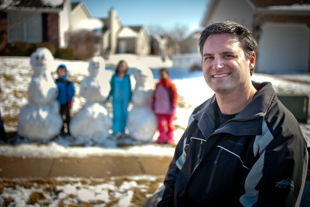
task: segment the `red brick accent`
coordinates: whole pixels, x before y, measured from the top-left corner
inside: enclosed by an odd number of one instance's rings
[[[48,42],[49,42],[55,46],[57,49],[59,46],[59,17],[58,13],[49,13],[47,18],[48,30]]]
[[[7,23],[7,17],[6,13],[0,13],[0,55],[7,55],[8,53],[7,47],[8,41]]]

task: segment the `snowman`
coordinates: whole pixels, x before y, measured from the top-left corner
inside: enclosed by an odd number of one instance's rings
[[[71,133],[74,137],[91,138],[105,138],[109,135],[108,131],[112,126],[112,121],[109,114],[107,109],[103,103],[106,99],[108,95],[110,90],[110,86],[109,82],[110,74],[105,69],[105,63],[103,57],[93,57],[89,62],[89,68],[88,66],[89,75],[81,82],[80,87],[80,95],[86,99],[86,104],[82,107],[80,111],[75,114],[72,118],[70,124]]]
[[[20,113],[18,119],[18,125],[17,129],[20,136],[29,138],[31,140],[48,140],[54,137],[58,134],[60,130],[62,125],[62,121],[61,117],[59,113],[59,104],[57,100],[58,89],[51,75],[51,72],[54,65],[54,59],[50,51],[46,48],[38,48],[31,56],[30,63],[34,72],[28,89],[28,104],[20,109]]]
[[[148,142],[152,141],[153,137],[156,132],[157,128],[157,119],[155,115],[151,110],[150,106],[152,99],[154,87],[154,82],[153,75],[151,71],[148,67],[140,66],[134,72],[134,77],[136,81],[136,85],[132,96],[132,100],[133,106],[131,110],[128,114],[127,121],[127,127],[129,135],[134,139],[138,141]]]

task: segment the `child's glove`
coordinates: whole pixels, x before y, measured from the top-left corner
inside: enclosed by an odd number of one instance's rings
[[[176,105],[172,105],[171,108],[171,114],[174,115],[175,115],[176,111]]]
[[[151,111],[154,112],[155,112],[155,101],[152,101],[151,106]]]
[[[72,99],[69,99],[68,102],[68,106],[70,110],[72,106]]]

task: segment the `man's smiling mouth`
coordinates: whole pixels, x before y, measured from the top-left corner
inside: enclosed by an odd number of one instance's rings
[[[231,74],[221,74],[219,75],[214,75],[211,77],[216,78],[220,78],[229,76]]]

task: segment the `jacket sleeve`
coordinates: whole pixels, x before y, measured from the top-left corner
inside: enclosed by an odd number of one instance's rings
[[[71,99],[72,100],[75,93],[75,89],[74,84],[73,82],[70,82],[68,86],[68,99],[70,100]]]
[[[110,99],[113,95],[114,86],[113,88],[114,84],[112,83],[114,82],[114,78],[115,74],[113,74],[110,81],[110,90],[109,94],[107,98],[107,100],[111,100]]]
[[[132,98],[132,94],[131,83],[130,76],[128,74],[128,80],[129,84],[128,88],[129,86],[129,100],[130,102]]]
[[[306,144],[302,142],[303,138],[302,134],[298,133],[289,138],[282,135],[277,136],[269,145],[266,150],[264,156],[264,164],[262,172],[262,177],[257,187],[259,191],[258,198],[256,206],[299,206],[305,183],[306,177],[308,158]]]
[[[250,171],[245,182],[245,189],[246,193],[240,198],[240,202],[245,206],[299,206],[306,178],[308,158],[306,143],[301,131],[298,123],[290,113],[282,113],[281,110],[277,112],[277,116],[271,115],[268,119],[268,115],[264,125],[266,129],[260,137],[265,137],[265,141],[261,141],[261,145],[256,148],[260,151],[265,144],[266,148],[259,153],[260,156]],[[267,145],[268,138],[270,140]]]
[[[171,82],[170,91],[172,97],[171,98],[171,104],[172,106],[176,106],[178,103],[178,94],[177,89],[174,83]]]

